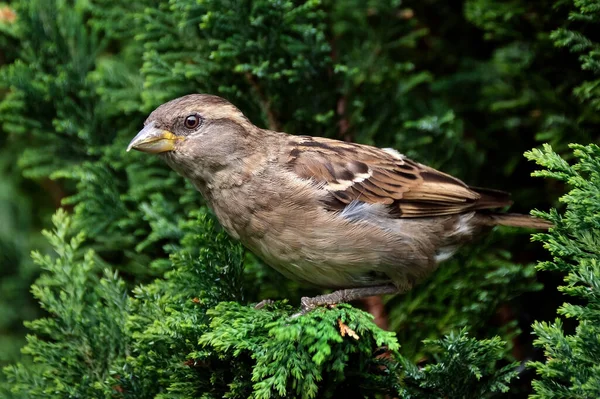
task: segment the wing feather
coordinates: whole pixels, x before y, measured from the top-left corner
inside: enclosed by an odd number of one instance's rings
[[[385,204],[390,206],[390,213],[399,217],[425,217],[451,215],[479,209],[503,207],[510,204],[509,194],[500,191],[470,187],[460,180],[449,175],[413,161],[391,150],[383,150],[378,148],[316,137],[298,136],[293,139],[289,150],[288,164],[293,172],[300,178],[312,181],[328,193],[327,205],[335,209],[343,209],[352,202],[359,201],[376,204]]]

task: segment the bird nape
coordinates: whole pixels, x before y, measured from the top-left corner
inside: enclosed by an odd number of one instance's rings
[[[409,159],[395,150],[308,136],[295,136],[259,128],[251,123],[240,110],[224,99],[213,95],[195,94],[175,99],[160,106],[149,115],[143,128],[126,148],[157,154],[198,189],[226,231],[258,256],[266,263],[291,279],[337,291],[301,301],[304,311],[322,305],[348,301],[367,296],[405,292],[433,272],[439,263],[449,258],[464,244],[496,225],[503,225],[541,229],[551,227],[548,222],[526,215],[508,214],[495,211],[511,204],[508,193],[495,190],[472,187],[454,177]]]

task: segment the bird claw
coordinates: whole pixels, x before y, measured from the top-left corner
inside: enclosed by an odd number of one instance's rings
[[[271,299],[264,299],[255,305],[254,308],[258,310],[258,309],[262,309],[275,303],[275,301]]]
[[[319,303],[315,303],[314,298],[308,297],[302,297],[301,300],[301,310],[291,316],[290,315],[290,319],[294,319],[304,315],[318,307],[320,305]]]
[[[290,317],[292,320],[306,314],[320,307],[326,307],[331,309],[336,306],[336,303],[331,303],[323,301],[318,297],[301,297],[301,310]]]
[[[301,304],[302,312],[306,313],[307,312],[313,309],[319,305],[319,304],[314,301],[315,298],[307,297],[302,297],[301,300]]]

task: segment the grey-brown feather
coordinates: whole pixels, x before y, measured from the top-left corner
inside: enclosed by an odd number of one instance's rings
[[[511,204],[506,193],[469,187],[458,179],[410,160],[393,151],[327,139],[290,135],[260,129],[253,125],[231,104],[215,96],[193,95],[164,104],[152,113],[147,121],[177,133],[180,121],[191,112],[198,112],[205,120],[205,125],[197,133],[191,134],[163,157],[170,166],[193,183],[203,195],[225,229],[267,263],[290,278],[315,285],[330,288],[377,286],[391,282],[402,290],[408,289],[428,275],[463,244],[502,219],[477,212],[481,209],[502,207]]]
[[[386,204],[394,208],[396,217],[426,217],[450,215],[475,210],[501,207],[511,204],[508,194],[500,191],[473,188],[451,176],[413,161],[396,152],[352,143],[343,143],[333,140],[309,137],[300,137],[290,140],[290,154],[294,154],[287,163],[299,177],[312,180],[327,187],[331,193],[330,205],[338,208],[343,207],[356,200],[377,204]]]

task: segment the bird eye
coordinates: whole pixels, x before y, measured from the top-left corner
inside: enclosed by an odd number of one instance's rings
[[[200,123],[201,119],[199,115],[195,114],[191,115],[190,115],[185,118],[184,124],[187,129],[194,129],[198,127]]]

